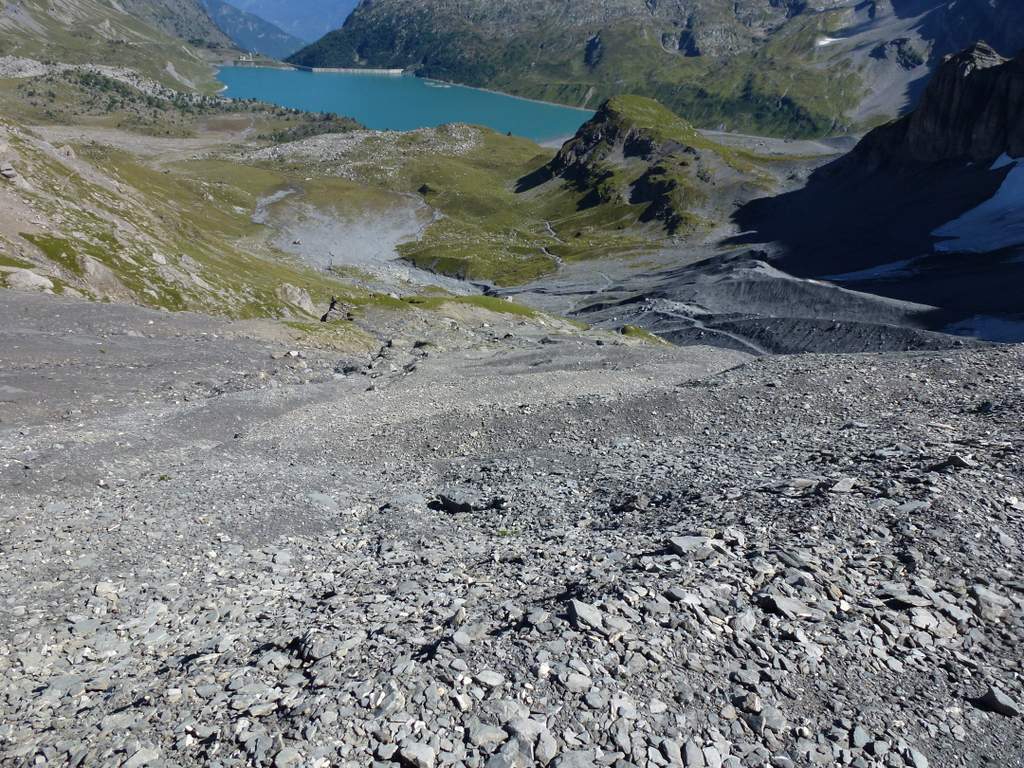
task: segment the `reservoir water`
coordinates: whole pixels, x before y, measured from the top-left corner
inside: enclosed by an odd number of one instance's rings
[[[438,83],[413,76],[361,73],[316,73],[297,70],[243,67],[223,67],[217,76],[227,88],[224,95],[233,98],[252,98],[287,107],[318,112],[330,112],[354,118],[370,129],[404,131],[456,122],[487,126],[499,132],[507,132],[541,142],[572,135],[593,113],[586,110],[526,100],[502,94],[461,86]]]

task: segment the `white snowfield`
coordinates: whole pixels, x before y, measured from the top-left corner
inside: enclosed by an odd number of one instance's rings
[[[1017,159],[1005,154],[992,165],[992,171],[1013,166],[999,189],[993,197],[954,220],[934,230],[932,235],[946,239],[934,245],[935,252],[959,252],[982,253],[1024,244],[1024,158]]]

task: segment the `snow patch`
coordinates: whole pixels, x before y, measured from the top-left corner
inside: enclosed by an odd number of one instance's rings
[[[824,276],[820,279],[836,282],[853,282],[880,279],[888,279],[912,276],[917,271],[911,266],[920,259],[916,257],[914,258],[891,262],[865,269],[851,272]]]
[[[993,163],[990,170],[998,170],[1018,162],[1018,160],[1005,153]]]
[[[841,41],[838,39],[825,36],[817,39],[815,43],[815,47],[826,47],[834,44]]]
[[[946,327],[945,332],[955,335],[966,336],[999,343],[1015,343],[1024,342],[1024,319],[1016,319],[982,315],[976,315]]]
[[[1002,184],[993,197],[958,218],[934,230],[931,235],[945,239],[934,246],[936,252],[959,252],[984,253],[1024,244],[1024,161],[1004,155],[992,165],[992,170],[998,170],[1012,166]]]

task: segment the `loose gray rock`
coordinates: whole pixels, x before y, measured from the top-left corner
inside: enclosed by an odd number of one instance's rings
[[[1020,704],[1012,699],[1000,689],[994,686],[990,686],[984,694],[975,700],[975,705],[981,709],[1008,717],[1016,717],[1020,716],[1022,712],[1022,708]]]

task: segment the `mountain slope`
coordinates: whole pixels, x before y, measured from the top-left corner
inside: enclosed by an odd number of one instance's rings
[[[244,50],[261,54],[272,58],[283,59],[300,49],[305,44],[302,40],[287,33],[272,23],[220,0],[202,0],[204,6],[219,28],[237,45]]]
[[[331,31],[340,28],[349,14],[356,6],[359,0],[236,0],[232,4],[239,8],[269,21],[290,34],[307,42],[315,41]]]
[[[917,84],[944,55],[987,33],[1006,51],[1024,46],[1024,7],[1010,0],[921,0],[891,3],[887,0],[786,0],[672,0],[642,3],[635,0],[560,0],[556,2],[497,0],[363,0],[341,28],[295,55],[293,61],[304,65],[408,67],[425,76],[508,90],[522,95],[591,105],[624,91],[652,96],[699,125],[775,134],[806,135],[840,132],[879,115],[892,116],[914,101]]]
[[[80,0],[55,6],[45,0],[23,0],[0,5],[0,55],[70,64],[118,66],[130,68],[165,85],[182,90],[216,90],[208,49],[234,48],[232,44],[194,0],[172,3],[155,0],[134,0],[117,4],[101,0]]]
[[[202,5],[199,0],[120,0],[109,4],[115,8],[119,6],[131,14],[147,22],[167,34],[198,44],[221,46],[231,46],[231,41],[227,36],[214,22]]]
[[[979,43],[944,62],[929,85],[918,106],[911,114],[870,132],[854,151],[855,161],[867,160],[870,165],[915,164],[922,165],[949,162],[991,163],[1003,154],[1024,158],[1024,53],[1013,60],[1004,59],[987,43]]]

